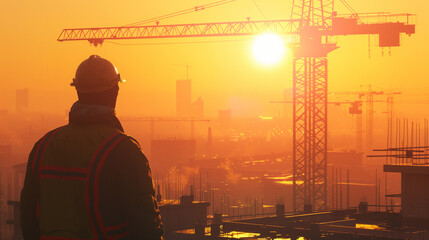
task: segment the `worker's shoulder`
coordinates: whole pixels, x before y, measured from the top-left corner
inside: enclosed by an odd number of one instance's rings
[[[83,136],[87,138],[93,138],[98,140],[109,146],[115,145],[115,148],[124,148],[122,147],[140,149],[140,146],[137,140],[115,127],[109,125],[103,124],[80,125],[78,124],[69,124],[64,127],[64,131],[61,131],[63,135],[78,135],[79,138]]]
[[[140,148],[140,145],[136,139],[129,135],[123,132],[116,128],[106,125],[86,125],[70,124],[66,124],[68,125],[61,126],[52,130],[48,132],[41,138],[40,138],[38,142],[55,137],[57,135],[70,135],[68,134],[78,135],[82,134],[86,136],[100,135],[105,138],[109,139],[114,138],[116,140],[120,139],[119,144],[123,145],[132,146]]]
[[[138,141],[133,137],[124,133],[123,133],[125,136],[126,141],[130,144],[137,146],[139,149],[140,147],[140,145]]]
[[[126,134],[122,132],[117,133],[121,135],[121,141],[119,143],[120,146],[130,148],[141,150],[141,147],[137,140],[131,136]]]
[[[71,124],[60,126],[56,128],[49,131],[45,134],[36,142],[35,146],[36,146],[42,143],[61,141],[65,138],[71,138],[69,137],[78,138],[85,138],[98,139],[98,141],[103,141],[116,135],[123,136],[122,138],[128,139],[132,138],[119,130],[113,127],[107,125],[87,124],[89,125]]]
[[[65,126],[61,126],[51,130],[46,133],[40,138],[39,139],[35,144],[35,146],[36,146],[44,142],[46,142],[50,140],[55,135],[62,129],[66,126],[68,125],[63,125]]]
[[[140,146],[137,140],[134,138],[130,136],[123,133],[120,133],[121,137],[121,139],[117,144],[112,150],[110,156],[110,158],[114,159],[118,158],[119,160],[120,158],[122,162],[132,161],[139,159],[144,161],[148,161]]]
[[[61,140],[73,138],[76,142],[79,139],[89,139],[96,143],[101,143],[107,140],[111,140],[111,142],[105,142],[108,143],[113,143],[120,138],[120,139],[129,138],[129,136],[124,133],[116,127],[105,124],[76,124],[70,123],[59,128],[59,133],[54,136]]]

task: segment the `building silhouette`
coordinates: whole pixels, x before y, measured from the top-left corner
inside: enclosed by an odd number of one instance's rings
[[[218,116],[219,126],[222,131],[226,131],[230,129],[232,124],[232,114],[231,109],[226,109],[224,110],[219,110],[218,112]]]
[[[203,118],[204,114],[204,102],[201,97],[198,97],[197,100],[192,103],[192,117],[199,118]]]
[[[16,111],[17,113],[21,113],[27,110],[28,110],[29,102],[29,92],[27,88],[23,89],[17,89],[16,92]]]
[[[189,79],[185,80],[177,80],[176,83],[176,113],[177,117],[191,117],[192,115],[191,85],[191,81],[192,80]]]

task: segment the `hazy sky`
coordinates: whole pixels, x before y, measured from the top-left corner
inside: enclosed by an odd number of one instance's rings
[[[118,26],[213,2],[206,0],[162,0],[154,1],[110,0],[98,1],[76,0],[72,1],[56,0],[0,0],[0,28],[2,32],[0,40],[0,72],[3,80],[0,84],[0,108],[15,111],[15,89],[30,88],[30,108],[34,111],[65,112],[76,98],[74,90],[69,84],[79,63],[90,55],[97,54],[110,60],[115,64],[121,74],[129,82],[121,85],[118,109],[119,115],[175,115],[175,80],[186,78],[186,69],[180,65],[190,64],[190,77],[193,81],[193,100],[200,96],[204,99],[207,115],[215,116],[218,109],[232,108],[235,116],[264,115],[277,115],[283,107],[267,102],[281,99],[284,88],[292,87],[291,56],[285,56],[279,64],[272,66],[262,66],[253,59],[251,52],[252,37],[223,37],[219,38],[123,41],[115,41],[121,44],[147,44],[143,45],[119,45],[108,43],[96,48],[83,41],[61,43],[56,40],[63,28],[111,26]],[[368,56],[368,36],[350,37],[338,37],[338,44],[342,47],[329,55],[329,91],[352,91],[363,90],[359,85],[371,83],[376,90],[401,91],[408,97],[402,97],[405,102],[429,101],[428,61],[429,47],[429,2],[424,0],[346,0],[358,12],[414,13],[418,15],[417,34],[410,37],[403,36],[401,48],[392,48],[390,57],[386,48],[383,57],[375,36],[371,38],[371,60]],[[287,19],[290,15],[292,0],[238,0],[233,3],[162,21],[161,24],[231,21],[241,21],[249,17],[253,20],[274,19]],[[395,108],[399,114],[410,114],[425,116],[429,105],[398,104]],[[223,41],[208,43],[176,44],[190,41]],[[338,2],[337,12],[348,13]],[[154,45],[151,43],[176,43]],[[260,12],[254,2],[260,7]]]

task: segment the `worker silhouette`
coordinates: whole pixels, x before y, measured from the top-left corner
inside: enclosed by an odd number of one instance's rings
[[[129,239],[162,239],[162,225],[157,203],[154,197],[154,190],[149,163],[136,140],[124,134],[123,128],[115,115],[115,106],[119,88],[118,83],[123,82],[114,65],[107,60],[93,54],[81,63],[71,84],[76,88],[79,100],[73,105],[69,114],[69,123],[48,133],[36,143],[29,156],[26,175],[21,197],[21,220],[24,239]]]

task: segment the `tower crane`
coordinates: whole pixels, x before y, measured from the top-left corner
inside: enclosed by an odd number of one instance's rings
[[[210,120],[206,119],[183,118],[163,118],[143,117],[129,117],[127,118],[125,117],[120,119],[123,121],[132,122],[150,122],[150,139],[154,141],[154,133],[155,123],[160,122],[188,122],[191,124],[190,127],[190,137],[193,141],[195,138],[195,122],[210,122]]]
[[[330,101],[326,103],[328,104],[336,106],[345,105],[349,105],[349,114],[352,115],[356,116],[356,152],[361,153],[363,152],[362,145],[362,111],[361,107],[363,102],[368,103],[367,101],[362,101],[360,96],[359,100],[351,101]],[[295,102],[291,101],[270,101],[270,103],[276,103],[291,104]],[[345,92],[343,93],[347,94],[350,92]],[[381,102],[379,101],[374,101],[377,102]],[[362,96],[364,95],[363,93]]]
[[[339,47],[331,41],[332,36],[360,35],[379,35],[379,47],[395,47],[400,46],[400,34],[406,34],[410,35],[415,33],[415,26],[412,21],[415,16],[411,14],[366,14],[338,15],[334,10],[334,0],[293,0],[292,11],[292,18],[285,20],[244,21],[159,25],[131,26],[63,29],[57,40],[61,42],[66,41],[86,40],[96,46],[107,40],[132,39],[181,38],[223,36],[236,36],[255,35],[269,31],[275,33],[292,35],[293,63],[293,181],[294,202],[293,206],[295,211],[327,209],[327,96],[328,90],[327,55]]]
[[[366,147],[365,151],[368,152],[372,151],[373,147],[374,137],[374,102],[387,102],[387,109],[388,121],[391,121],[393,118],[393,106],[394,102],[393,99],[394,95],[399,95],[403,92],[394,92],[376,91],[372,90],[371,84],[367,85],[361,85],[361,87],[367,87],[369,91],[361,91],[339,92],[331,92],[328,94],[337,96],[344,95],[357,95],[359,99],[366,97],[365,106],[366,104]],[[362,114],[359,114],[357,121],[357,136],[361,139],[357,141],[362,143]],[[387,101],[374,100],[374,96],[378,96],[376,95],[383,96],[387,96]],[[363,151],[362,146],[357,150]]]

